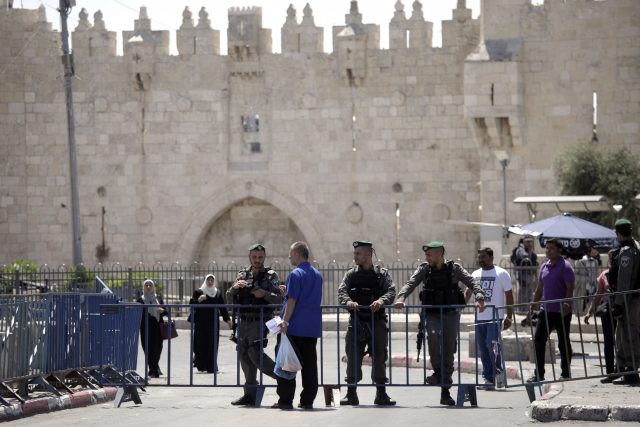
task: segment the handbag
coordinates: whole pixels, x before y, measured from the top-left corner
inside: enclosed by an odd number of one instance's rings
[[[176,328],[175,321],[171,320],[170,322],[164,322],[160,323],[160,329],[161,335],[163,340],[172,339],[178,337],[178,334]]]

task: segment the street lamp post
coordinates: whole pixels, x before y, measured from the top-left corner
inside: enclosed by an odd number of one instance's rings
[[[69,35],[67,27],[67,19],[71,9],[75,4],[75,0],[59,0],[59,10],[61,18],[61,33],[63,56],[62,56],[64,67],[64,84],[66,101],[69,154],[70,181],[72,229],[73,257],[73,265],[77,266],[82,264],[81,234],[78,191],[76,147],[74,118],[72,88],[72,80],[74,75],[73,64],[73,58],[70,52],[68,39]]]

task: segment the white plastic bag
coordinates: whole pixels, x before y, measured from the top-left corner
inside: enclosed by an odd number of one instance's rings
[[[288,338],[286,334],[281,334],[281,340],[278,352],[278,356],[280,364],[280,368],[285,371],[292,372],[296,372],[301,370],[302,366],[299,360],[291,343]]]

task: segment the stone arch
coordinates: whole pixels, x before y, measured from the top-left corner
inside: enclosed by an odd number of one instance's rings
[[[271,187],[252,181],[234,181],[229,185],[221,185],[196,206],[182,228],[180,234],[181,238],[176,255],[181,262],[191,262],[197,258],[203,236],[215,222],[235,205],[247,199],[254,198],[265,202],[277,208],[284,214],[289,217],[299,229],[310,246],[314,258],[321,261],[326,259],[326,253],[323,246],[321,236],[311,221],[312,215],[310,211],[296,199],[283,194]]]

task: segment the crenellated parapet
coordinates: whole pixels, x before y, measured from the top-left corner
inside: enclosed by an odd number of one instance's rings
[[[391,49],[404,48],[428,48],[432,47],[433,23],[425,21],[421,3],[417,0],[413,1],[413,9],[411,17],[407,19],[404,12],[404,6],[401,0],[398,0],[395,6],[395,12],[389,26],[389,45]]]
[[[79,21],[72,35],[74,57],[83,58],[97,56],[115,56],[117,47],[116,36],[116,32],[107,31],[101,10],[95,11],[93,26],[89,20],[89,13],[83,8],[79,14]]]
[[[281,30],[282,53],[310,53],[323,52],[323,46],[324,28],[315,26],[313,12],[308,2],[303,11],[303,19],[299,25],[297,21],[295,8],[291,4],[287,10],[287,18]]]
[[[204,7],[200,8],[198,24],[194,25],[192,14],[188,7],[185,7],[183,14],[183,21],[181,26],[177,33],[177,43],[178,51],[181,56],[198,55],[220,55],[220,32],[211,28],[211,26],[208,13]]]

